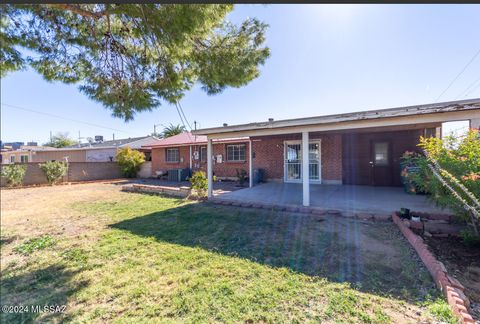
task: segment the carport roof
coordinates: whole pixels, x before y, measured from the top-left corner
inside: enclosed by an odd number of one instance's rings
[[[202,135],[208,135],[249,131],[273,129],[280,128],[327,124],[333,124],[347,122],[353,122],[383,119],[424,115],[475,110],[480,111],[480,98],[474,99],[419,105],[366,111],[320,116],[274,121],[273,119],[265,122],[258,122],[236,125],[201,129],[193,132],[191,134]]]

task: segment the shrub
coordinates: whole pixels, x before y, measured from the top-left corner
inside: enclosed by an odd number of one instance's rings
[[[240,186],[244,186],[244,184],[246,180],[247,176],[247,172],[243,169],[236,169],[236,173],[238,181],[240,185]]]
[[[54,245],[56,242],[52,237],[48,235],[44,235],[39,237],[30,239],[19,245],[14,248],[14,251],[25,255],[28,255],[37,250],[42,250],[49,247]]]
[[[467,229],[460,232],[460,236],[465,246],[469,247],[473,247],[480,246],[480,236],[476,234],[471,230],[469,229]]]
[[[68,163],[60,161],[49,161],[38,165],[40,168],[44,173],[47,179],[48,183],[52,185],[58,183],[67,172],[68,170]]]
[[[196,192],[199,197],[205,197],[208,189],[208,180],[207,180],[205,172],[201,171],[196,171],[189,179],[189,180],[192,186],[192,189]]]
[[[136,150],[132,150],[130,147],[120,148],[116,156],[117,162],[120,166],[122,172],[125,177],[130,178],[136,177],[136,176],[142,165],[145,161],[145,154]]]
[[[464,136],[448,136],[443,139],[435,138],[421,138],[419,146],[423,149],[425,155],[417,154],[410,154],[404,155],[403,162],[407,164],[412,163],[419,167],[419,171],[405,175],[422,191],[427,192],[437,205],[451,209],[456,215],[465,220],[472,226],[473,233],[478,236],[480,206],[479,202],[480,192],[480,138],[477,130],[471,130]]]
[[[5,178],[9,186],[14,186],[21,185],[23,182],[27,168],[27,166],[25,165],[15,164],[12,164],[8,165],[2,166],[1,171],[1,176]]]

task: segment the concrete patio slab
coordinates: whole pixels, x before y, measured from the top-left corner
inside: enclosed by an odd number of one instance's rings
[[[438,213],[440,214],[451,213],[447,210],[443,210],[437,207],[423,195],[410,195],[404,192],[402,187],[380,187],[345,185],[312,185],[310,187],[310,197],[311,207],[321,208],[327,210],[337,210],[348,213],[384,213],[389,214],[403,207],[408,208],[413,211],[431,213]],[[290,183],[279,183],[271,182],[257,185],[252,188],[244,189],[217,195],[214,199],[219,199],[227,201],[246,202],[254,204],[265,204],[290,206],[295,205],[302,206],[302,184]]]

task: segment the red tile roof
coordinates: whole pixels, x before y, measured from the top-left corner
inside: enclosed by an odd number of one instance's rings
[[[186,146],[189,145],[203,145],[207,144],[207,136],[201,135],[194,135],[189,132],[185,132],[180,134],[176,135],[163,139],[152,145],[147,146],[152,148],[159,147]],[[245,141],[249,139],[248,137],[239,137],[241,138],[219,139],[214,139],[213,142],[216,143],[232,142]]]

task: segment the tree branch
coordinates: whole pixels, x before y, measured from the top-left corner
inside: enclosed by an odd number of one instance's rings
[[[69,4],[46,4],[46,6],[53,8],[70,11],[85,17],[88,17],[98,19],[102,17],[106,14],[106,11],[94,12],[90,12],[92,11],[85,10],[78,6]]]

